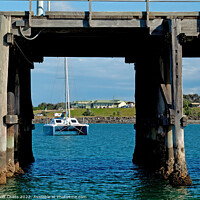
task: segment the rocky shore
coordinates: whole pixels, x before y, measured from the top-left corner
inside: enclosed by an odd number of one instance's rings
[[[85,117],[84,120],[85,123],[94,124],[135,124],[136,120],[135,117]],[[33,121],[34,124],[41,123],[45,123],[50,122],[51,118],[37,118],[33,119]],[[194,120],[189,119],[188,122],[188,124],[200,124],[200,120]],[[81,123],[83,123],[83,118],[81,117],[77,117],[77,120]]]
[[[85,123],[94,124],[106,124],[104,123],[109,124],[134,124],[135,122],[135,117],[85,117],[84,120]],[[50,118],[37,118],[33,119],[33,121],[34,124],[41,123],[46,123],[50,121],[52,119]],[[83,118],[81,117],[77,117],[77,120],[81,123],[83,123]]]
[[[190,124],[200,124],[200,120],[188,120],[187,123]]]

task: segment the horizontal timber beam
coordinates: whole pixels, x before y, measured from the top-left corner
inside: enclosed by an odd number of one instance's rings
[[[149,17],[164,17],[166,18],[171,17],[175,18],[176,17],[192,17],[199,18],[200,16],[200,12],[149,12]],[[123,17],[145,17],[146,13],[147,12],[92,12],[92,17],[107,17],[105,16],[116,17],[120,16]],[[72,12],[54,11],[47,11],[46,13],[45,11],[45,16],[49,17],[53,16],[58,17],[62,16],[65,17],[69,16],[68,17],[72,16],[77,17],[75,16],[83,17],[87,16],[89,12]]]
[[[90,27],[95,28],[100,28],[104,27],[109,28],[146,28],[146,20],[144,12],[92,12],[92,17],[89,24],[89,12],[46,12],[46,16],[41,16],[39,17],[33,16],[31,22],[31,28],[77,28],[86,28]],[[198,36],[200,31],[200,12],[182,12],[178,13],[172,12],[168,13],[154,12],[150,12],[149,17],[149,21],[148,26],[150,31],[148,32],[152,35],[163,35],[164,33],[163,21],[168,19],[175,18],[181,18],[181,33],[185,33],[186,36]],[[24,24],[26,33],[30,35],[30,29],[26,28],[27,23],[27,19],[22,15],[21,17],[17,15],[17,13],[10,13],[11,15],[13,14],[12,19],[12,33],[19,35],[19,24]]]

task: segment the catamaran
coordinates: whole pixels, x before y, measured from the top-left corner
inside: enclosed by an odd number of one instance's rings
[[[87,124],[83,124],[79,123],[77,119],[71,117],[70,108],[69,90],[68,71],[67,58],[65,58],[65,95],[66,111],[61,114],[63,115],[59,118],[53,118],[50,122],[49,124],[45,124],[43,127],[43,131],[47,134],[54,135],[87,135],[89,130],[89,125]]]

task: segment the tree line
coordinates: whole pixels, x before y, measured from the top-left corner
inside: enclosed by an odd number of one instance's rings
[[[39,106],[32,108],[35,110],[46,110],[44,109],[51,110],[61,110],[65,109],[65,104],[64,102],[56,103],[57,104],[50,103],[46,103],[44,102],[38,105]],[[184,94],[183,97],[183,105],[184,109],[188,109],[191,105],[193,103],[200,103],[200,96],[197,94]]]
[[[44,109],[51,110],[61,110],[65,109],[65,103],[62,103],[64,102],[54,104],[52,103],[46,103],[44,102],[40,104],[36,107],[33,107],[33,110],[46,110]]]
[[[200,115],[200,109],[195,107],[192,107],[192,103],[200,103],[200,96],[197,94],[191,94],[185,95],[184,93],[183,98],[183,102],[184,114],[192,118],[196,118],[199,119]]]

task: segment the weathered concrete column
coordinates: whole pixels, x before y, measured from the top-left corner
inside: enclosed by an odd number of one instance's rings
[[[165,31],[170,33],[171,41],[169,37],[155,39],[152,37],[147,41],[146,48],[143,52],[140,52],[141,56],[137,56],[136,63],[136,92],[135,96],[136,104],[136,145],[133,158],[133,162],[137,164],[141,164],[151,170],[170,179],[170,182],[174,185],[189,185],[193,183],[187,174],[187,170],[185,158],[184,141],[184,132],[185,120],[183,116],[183,105],[182,82],[182,47],[179,40],[181,31],[181,21],[178,19],[171,19],[169,28]]]
[[[158,112],[159,115],[162,120],[162,125],[160,126],[160,130],[162,130],[165,135],[166,155],[166,163],[164,177],[168,178],[170,174],[174,171],[174,159],[173,142],[173,138],[172,127],[170,119],[170,110],[172,106],[172,97],[171,80],[170,49],[167,41],[164,41],[162,46],[162,50],[160,52],[161,55],[159,64],[160,68],[160,81],[159,79],[160,87],[159,93]]]
[[[175,159],[174,172],[171,177],[172,184],[179,185],[188,185],[192,184],[192,182],[190,178],[187,174],[187,168],[185,158],[184,138],[183,115],[183,104],[182,81],[182,46],[180,43],[181,24],[181,20],[179,19],[172,19],[170,22],[170,29],[172,37],[171,49],[171,53],[172,83],[172,102],[174,113],[174,119],[173,134],[174,142],[174,157]]]
[[[6,115],[7,115],[7,91],[8,71],[9,49],[9,47],[6,43],[6,35],[9,30],[9,21],[5,16],[1,15],[0,16],[0,184],[6,184],[6,151],[7,145],[6,147],[7,139],[7,127],[4,120]]]
[[[21,167],[27,166],[29,164],[35,161],[34,160],[32,149],[32,125],[33,113],[31,97],[31,67],[29,63],[22,57],[21,58],[19,72],[19,78],[20,86],[19,91],[20,89],[20,94],[19,99],[20,97],[20,102],[19,109],[20,107],[19,113],[20,111],[19,120],[19,139],[18,143],[19,151],[19,163]]]
[[[20,142],[19,144],[20,133],[19,124],[17,124],[15,125],[14,146],[14,155],[15,165],[15,169],[16,173],[22,173],[23,171],[20,166],[19,163],[19,156]],[[17,116],[20,116],[20,90],[19,73],[19,65],[16,70],[15,85],[15,112]],[[17,60],[16,62],[18,63]]]
[[[163,136],[164,139],[165,137],[165,149],[163,145],[163,152],[165,152],[165,157],[164,155],[162,164],[166,163],[163,166],[163,170],[162,172],[165,178],[169,178],[168,177],[173,171],[173,167],[174,161],[173,156],[174,158],[173,151],[173,143],[172,132],[172,128],[169,121],[169,108],[171,104],[171,92],[170,75],[170,71],[169,52],[166,52],[166,46],[167,45],[163,44],[163,48],[160,52],[160,59],[159,64],[160,72],[160,77],[157,83],[161,85],[160,86],[158,94],[158,105],[157,110],[159,122],[158,127],[158,134]]]
[[[142,57],[137,57],[136,68],[136,138],[136,145],[133,158],[133,162],[137,164],[141,164],[151,170],[167,179],[174,170],[174,145],[172,129],[172,120],[171,116],[172,104],[172,71],[170,57],[170,52],[169,43],[162,38],[161,39],[162,41],[150,39],[149,43],[150,49],[142,53]]]
[[[7,176],[8,178],[13,176],[15,172],[14,153],[14,141],[15,127],[13,120],[14,119],[16,115],[15,114],[15,76],[16,72],[14,62],[14,53],[12,48],[10,48],[9,63],[8,78],[7,97],[8,111],[7,114],[9,116],[10,120],[7,125],[7,154],[6,158],[7,162]],[[16,121],[15,123],[17,123],[17,119]]]
[[[159,60],[160,56],[153,48],[151,51],[143,52],[141,56],[137,58],[136,66],[136,91],[135,95],[136,105],[136,145],[133,157],[133,162],[137,164],[141,164],[149,169],[154,171],[159,174],[164,174],[165,158],[166,155],[165,150],[165,131],[160,123],[163,116],[163,112],[165,111],[165,106],[162,99],[160,92],[160,86],[159,82],[160,72]],[[159,46],[159,40],[156,45],[154,40],[154,46]],[[151,44],[148,45],[151,46]]]

